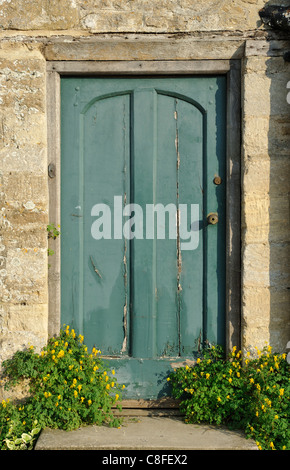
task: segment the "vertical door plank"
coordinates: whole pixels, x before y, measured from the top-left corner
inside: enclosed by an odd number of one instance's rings
[[[178,158],[179,162],[178,181],[178,192],[179,208],[185,204],[187,208],[187,225],[183,219],[184,213],[180,211],[180,228],[179,293],[181,355],[190,355],[197,350],[199,341],[203,332],[203,284],[204,280],[203,257],[202,215],[203,211],[204,189],[203,158],[205,158],[203,140],[205,138],[203,126],[203,114],[193,104],[179,99],[176,105],[176,131],[178,142]],[[184,238],[189,234],[188,240]],[[183,234],[184,229],[187,233]]]
[[[131,356],[147,358],[155,356],[156,352],[156,239],[147,239],[144,235],[144,222],[140,236],[136,234],[131,243],[132,264],[133,268],[132,277],[132,289],[131,344]],[[133,166],[132,175],[133,190],[131,185],[133,204],[140,207],[144,216],[147,204],[153,204],[155,199],[156,177],[156,147],[157,143],[156,126],[156,93],[154,89],[146,88],[134,90],[133,105],[133,147],[132,162]]]

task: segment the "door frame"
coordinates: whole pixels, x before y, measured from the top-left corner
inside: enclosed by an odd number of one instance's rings
[[[60,224],[61,167],[60,163],[61,155],[60,114],[60,82],[62,76],[81,76],[85,77],[94,76],[164,76],[168,75],[181,76],[197,75],[201,76],[214,75],[225,75],[227,79],[226,167],[227,171],[226,186],[226,321],[226,350],[231,350],[233,346],[241,347],[241,222],[240,218],[241,192],[241,61],[236,58],[226,60],[214,60],[132,61],[128,60],[114,61],[47,61],[47,126],[48,148],[47,152],[49,203],[49,223]],[[50,242],[55,254],[49,258],[48,281],[48,328],[49,336],[58,335],[61,326],[60,313],[61,246],[59,238]]]

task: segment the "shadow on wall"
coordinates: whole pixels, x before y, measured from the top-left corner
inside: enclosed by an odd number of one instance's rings
[[[278,35],[285,50],[280,51],[278,57],[275,52],[275,48],[268,52],[269,58],[266,62],[266,76],[271,79],[270,90],[270,116],[268,136],[268,151],[270,176],[269,191],[269,253],[270,269],[269,278],[270,300],[270,336],[269,341],[273,348],[285,352],[286,346],[290,339],[290,215],[289,211],[290,193],[290,90],[286,88],[290,86],[290,7],[276,6],[269,1],[259,13],[262,21],[273,33]]]

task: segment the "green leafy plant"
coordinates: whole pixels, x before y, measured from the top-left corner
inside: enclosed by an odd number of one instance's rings
[[[286,360],[286,354],[272,354],[270,346],[261,352],[257,350],[258,357],[250,360],[249,353],[244,357],[241,352],[234,348],[229,357],[225,357],[223,349],[219,347],[212,347],[206,349],[193,367],[186,366],[177,369],[170,375],[168,379],[172,385],[172,393],[174,397],[180,399],[180,406],[187,423],[199,423],[203,422],[243,429],[248,437],[255,439],[259,449],[290,449],[290,432],[289,428],[290,410],[290,376],[289,371],[290,367]]]
[[[37,420],[37,428],[50,427],[71,430],[86,424],[95,424],[100,425],[105,423],[111,426],[120,426],[120,420],[114,414],[112,408],[116,407],[121,409],[121,401],[122,387],[115,378],[115,371],[107,369],[99,351],[94,347],[89,354],[87,346],[83,344],[84,337],[76,334],[68,325],[56,338],[51,338],[39,354],[35,352],[33,345],[23,351],[17,351],[12,358],[3,362],[3,370],[7,381],[4,388],[9,389],[25,379],[29,381],[29,396],[23,405],[15,405],[8,401],[3,401],[0,405],[0,442],[7,442],[11,445],[21,445],[19,440],[13,441],[14,438],[21,439],[29,439],[23,433],[34,436],[34,424]]]
[[[52,239],[55,240],[60,234],[60,229],[59,231],[60,226],[57,226],[57,229],[53,223],[51,223],[47,225],[48,239]],[[47,249],[48,256],[52,256],[55,252],[50,248]]]
[[[41,430],[41,429],[37,424],[37,420],[35,420],[33,429],[29,432],[23,432],[20,437],[16,437],[14,429],[14,423],[11,423],[9,431],[6,438],[4,440],[4,449],[11,450],[32,450],[34,445],[35,440],[38,436]]]

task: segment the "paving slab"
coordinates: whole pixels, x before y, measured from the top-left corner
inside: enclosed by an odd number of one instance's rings
[[[85,426],[73,431],[68,431],[47,429],[43,430],[37,442],[35,450],[144,450],[224,450],[257,450],[256,444],[251,440],[246,439],[243,432],[233,431],[223,427],[204,425],[186,424],[182,417],[162,416],[142,416],[138,417],[126,417],[119,429],[105,426]]]

